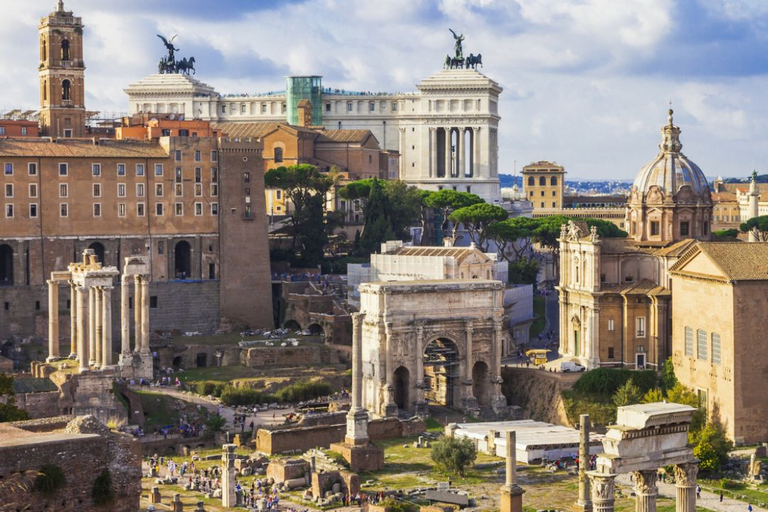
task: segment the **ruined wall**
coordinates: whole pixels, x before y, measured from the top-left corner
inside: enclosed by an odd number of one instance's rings
[[[20,393],[15,395],[16,401],[16,406],[26,411],[29,415],[29,417],[34,419],[58,416],[61,412],[59,405],[59,391],[48,391],[50,392]]]
[[[265,347],[251,348],[244,350],[241,354],[241,363],[250,367],[258,367],[279,365],[288,366],[298,366],[328,364],[339,364],[339,351],[323,345],[307,345],[296,347]]]
[[[536,420],[562,425],[569,425],[561,395],[562,390],[571,389],[581,374],[573,374],[553,373],[531,368],[524,368],[502,367],[502,376],[504,380],[502,387],[502,391],[506,398],[509,405],[520,406],[523,410],[523,417]]]

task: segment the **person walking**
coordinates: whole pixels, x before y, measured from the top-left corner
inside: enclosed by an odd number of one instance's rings
[[[752,503],[748,504],[748,506],[747,511],[749,512],[753,512],[753,508],[751,504]]]
[[[697,499],[701,499],[701,489],[700,485],[697,485],[696,490],[696,497]]]
[[[724,494],[722,490],[721,490],[719,494],[719,501],[722,503],[723,502]]]

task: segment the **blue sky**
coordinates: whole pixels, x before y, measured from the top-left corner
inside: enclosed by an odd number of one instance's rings
[[[452,50],[453,40],[448,28],[465,33],[465,51],[484,55],[484,73],[505,87],[501,98],[500,171],[508,174],[533,160],[553,160],[565,166],[570,178],[629,179],[655,155],[670,99],[674,105],[676,122],[682,129],[683,151],[710,176],[747,176],[753,168],[768,173],[768,1],[764,0],[142,0],[65,0],[65,5],[85,21],[87,108],[109,112],[126,111],[127,98],[122,90],[131,82],[153,72],[164,49],[156,34],[176,34],[181,56],[196,56],[197,77],[223,93],[283,90],[285,74],[323,74],[324,85],[351,90],[413,91],[419,80],[441,69],[443,56]],[[1,110],[37,107],[37,21],[55,7],[56,0],[4,1],[4,16],[0,21],[0,58]]]

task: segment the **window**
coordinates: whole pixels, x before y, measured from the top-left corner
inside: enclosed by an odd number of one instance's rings
[[[136,196],[139,197],[144,197],[145,195],[145,185],[142,183],[138,183],[136,186]]]
[[[117,190],[117,196],[120,197],[126,197],[126,185],[123,183],[118,183]]]
[[[33,176],[37,175],[37,163],[31,162],[32,163],[28,163],[28,175]]]
[[[14,216],[14,205],[12,204],[6,204],[5,207],[5,217],[8,218],[13,218]]]
[[[70,59],[70,45],[69,41],[65,39],[65,40],[62,41],[61,46],[61,60],[65,61],[69,61]]]
[[[284,102],[281,106],[281,112],[284,113],[286,112],[286,105]]]
[[[211,182],[216,183],[218,182],[218,168],[214,167],[212,168],[211,169]]]
[[[331,103],[326,103],[325,106],[325,112],[331,112]]]
[[[5,163],[4,166],[4,174],[8,176],[13,175],[13,164],[11,163]]]
[[[161,132],[161,136],[164,137],[170,137],[171,135],[171,130],[169,129],[162,129]]]
[[[182,181],[182,168],[180,167],[176,167],[175,172],[175,182],[177,183],[181,183]]]
[[[558,182],[558,178],[556,177],[551,177],[550,180],[550,185],[553,186],[557,186]],[[554,195],[554,192],[553,193]]]
[[[30,198],[34,198],[38,197],[38,191],[37,184],[33,183],[29,185],[29,196]]]
[[[397,104],[396,102],[392,102],[391,110],[394,112],[398,111],[397,110]]]
[[[0,127],[0,136],[5,135],[6,135],[6,128],[1,126]]]
[[[528,186],[535,186],[535,178],[531,176],[532,177],[528,177],[528,182],[527,180]]]
[[[175,184],[175,195],[176,197],[180,197],[183,196],[183,184],[179,183]]]
[[[241,114],[246,114],[247,110],[246,111],[247,107],[246,104],[242,104],[241,107]]]
[[[136,176],[144,176],[145,172],[145,169],[144,164],[137,164],[136,167]]]
[[[145,216],[145,204],[143,203],[137,203],[137,216],[141,217]]]
[[[99,203],[94,203],[93,206],[93,216],[96,217],[101,217],[101,204]]]
[[[32,218],[37,218],[38,214],[38,205],[35,203],[31,203],[29,206],[29,217]]]
[[[202,214],[202,203],[198,202],[194,203],[194,212],[195,216],[201,216]]]
[[[556,208],[556,202],[552,202],[552,208]]]
[[[101,164],[95,163],[93,164],[92,165],[92,175],[97,177],[101,175]]]
[[[175,205],[174,211],[176,216],[183,216],[183,203],[177,202]]]
[[[93,197],[97,198],[100,197],[101,197],[101,184],[97,183],[94,183],[92,189],[93,187]]]
[[[555,197],[556,197],[556,191],[553,190],[552,192],[552,196]]]
[[[721,344],[720,337],[718,333],[711,333],[711,345],[712,343],[711,352],[712,364],[721,364]]]
[[[688,221],[682,221],[680,224],[680,235],[683,236],[688,236],[689,234],[689,227],[690,225]]]
[[[155,164],[155,175],[158,176],[162,176],[163,174],[163,165],[161,164]]]
[[[126,215],[126,204],[124,203],[119,203],[118,206],[117,210],[118,212],[118,217],[125,217]]]
[[[221,112],[222,114],[226,114],[226,105],[222,105],[221,108]]]
[[[60,198],[64,198],[68,197],[68,185],[66,184],[60,184],[59,187],[59,196]]]
[[[660,232],[660,225],[659,221],[651,221],[650,225],[651,231],[651,236],[658,236]]]
[[[614,319],[609,319],[608,322],[608,331],[614,331]]]
[[[646,317],[636,317],[636,337],[640,338],[644,338],[646,335]]]
[[[279,147],[275,147],[274,150],[274,162],[277,163],[283,162],[283,148]]]
[[[202,184],[198,183],[195,183],[195,187],[194,192],[195,197],[200,197],[203,195],[202,192]]]
[[[281,200],[282,198],[282,191],[280,190],[276,190],[276,198],[277,200]]]
[[[543,202],[541,202],[540,205],[541,209],[542,208],[546,207],[544,205],[546,204]]]
[[[545,196],[545,192],[546,191],[542,190],[540,192],[541,197],[544,197]]]
[[[702,329],[697,329],[697,358],[700,360],[708,360],[708,339],[706,331]]]
[[[68,217],[68,204],[66,203],[60,203],[60,217]]]
[[[217,162],[218,160],[218,153],[216,150],[212,150],[211,153],[211,161],[213,162]]]
[[[693,328],[686,326],[685,329],[685,355],[692,357],[693,355]]]
[[[62,81],[62,100],[65,101],[71,101],[71,83],[70,81],[66,79]]]
[[[369,104],[369,112],[374,112],[375,110],[375,103],[374,101],[370,101]]]
[[[347,112],[352,112],[353,110],[353,105],[351,101],[348,101],[347,104]]]
[[[215,184],[211,184],[211,196],[213,197],[217,197],[218,195],[218,184],[214,183]]]
[[[195,169],[195,183],[201,183],[202,181],[202,168],[198,168],[200,167],[196,168]]]
[[[182,151],[180,150],[175,150],[174,153],[175,157],[175,161],[179,162],[180,161],[182,160]]]
[[[163,203],[156,203],[155,211],[155,215],[158,216],[163,216],[164,214],[164,207]]]
[[[244,182],[246,183],[250,183],[250,172],[246,171],[245,173],[244,171]]]
[[[8,198],[13,198],[14,194],[14,188],[13,184],[6,184],[5,187],[5,197]]]
[[[159,183],[155,185],[155,193],[156,197],[163,197],[163,184],[161,183]]]
[[[59,176],[67,176],[68,174],[68,164],[66,163],[60,163],[59,166]]]
[[[614,347],[608,347],[608,359],[613,359],[615,358]]]
[[[196,162],[200,162],[201,160],[201,151],[199,150],[195,150],[194,153],[194,161]]]
[[[261,113],[263,114],[267,112],[267,105],[265,104],[261,104]]]
[[[211,203],[211,215],[215,215],[214,216],[218,215],[218,203]]]
[[[543,177],[543,176],[539,178],[539,186],[546,186],[546,177]]]
[[[126,165],[122,163],[118,163],[120,164],[117,164],[117,175],[120,176],[125,176],[126,174]]]

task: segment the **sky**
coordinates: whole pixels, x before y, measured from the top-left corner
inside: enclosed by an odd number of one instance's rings
[[[657,152],[670,101],[682,133],[683,152],[710,176],[748,176],[754,168],[760,173],[768,173],[768,0],[65,0],[65,6],[85,23],[86,103],[87,109],[118,113],[127,111],[126,85],[154,72],[164,49],[156,34],[177,35],[178,56],[196,56],[197,77],[221,93],[252,93],[284,89],[286,74],[319,74],[325,87],[366,91],[416,91],[416,83],[441,69],[445,55],[453,50],[453,37],[448,29],[465,34],[464,53],[482,53],[484,66],[480,71],[500,84],[504,90],[500,99],[499,170],[509,175],[531,161],[550,160],[565,166],[569,179],[631,179]],[[56,8],[56,0],[0,0],[4,15],[0,19],[0,110],[38,108],[37,31],[38,20]]]

